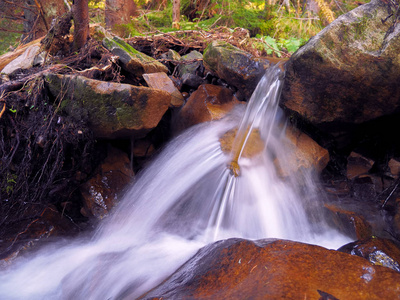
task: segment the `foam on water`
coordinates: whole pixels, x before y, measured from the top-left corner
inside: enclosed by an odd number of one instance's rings
[[[106,219],[91,237],[55,243],[44,248],[33,256],[21,258],[9,268],[0,272],[0,299],[120,299],[136,297],[158,284],[175,270],[201,247],[215,240],[233,237],[239,237],[251,239],[274,238],[288,239],[316,244],[333,249],[351,241],[327,226],[321,217],[320,205],[317,200],[319,192],[311,174],[303,173],[284,180],[277,173],[274,160],[284,161],[287,154],[282,143],[283,136],[279,120],[278,104],[282,73],[275,67],[262,79],[246,110],[240,106],[224,119],[192,127],[169,144],[143,173],[138,176],[129,191],[110,217]],[[264,141],[268,141],[262,154],[250,159],[239,158],[241,176],[234,177],[227,168],[233,157],[222,153],[219,140],[224,133],[239,126],[238,137],[246,139],[243,128],[258,128]]]

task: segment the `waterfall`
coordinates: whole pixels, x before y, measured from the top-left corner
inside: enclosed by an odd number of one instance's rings
[[[58,242],[45,247],[35,254],[20,258],[8,268],[0,272],[0,299],[131,299],[139,296],[162,281],[195,253],[201,247],[216,240],[232,237],[253,239],[270,238],[282,238],[322,245],[334,249],[350,240],[324,224],[318,200],[320,193],[311,173],[304,172],[288,178],[280,176],[274,161],[279,160],[283,166],[287,149],[282,146],[284,121],[278,106],[283,74],[278,67],[269,69],[260,82],[247,106],[239,105],[223,119],[194,126],[173,140],[135,180],[133,185],[113,212],[90,237]],[[250,134],[256,130],[262,142],[261,151],[250,158],[244,155],[245,148],[250,141]],[[236,128],[237,132],[229,154],[221,150],[221,137]]]

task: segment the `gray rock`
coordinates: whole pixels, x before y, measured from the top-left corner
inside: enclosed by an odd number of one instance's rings
[[[146,73],[168,72],[168,68],[158,61],[138,51],[131,46],[119,37],[110,38],[106,36],[103,40],[103,45],[115,55],[119,56],[119,60],[121,63],[124,69],[138,77]]]
[[[256,86],[270,64],[266,59],[257,58],[246,52],[223,41],[214,41],[204,50],[204,64],[221,79],[225,80],[228,84],[237,88],[247,100],[250,98]]]
[[[395,8],[389,6],[384,1],[372,0],[370,3],[363,5],[340,17],[329,25],[295,53],[286,65],[287,69],[281,104],[287,109],[297,113],[302,117],[315,125],[326,125],[330,123],[353,124],[358,124],[400,111],[400,26],[394,23],[394,17],[389,15],[395,12]]]

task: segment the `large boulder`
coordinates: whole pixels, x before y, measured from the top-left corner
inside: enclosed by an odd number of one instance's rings
[[[281,104],[287,109],[297,113],[311,123],[320,127],[331,124],[358,124],[400,111],[400,26],[396,26],[396,11],[397,7],[391,6],[390,1],[373,0],[369,3],[361,6],[341,16],[315,36],[294,54],[286,65],[287,69]]]
[[[217,75],[220,78],[226,81],[230,85],[238,89],[241,94],[240,100],[249,100],[255,88],[269,66],[269,61],[265,59],[255,57],[249,53],[242,50],[230,44],[223,41],[213,41],[204,51],[203,57],[204,61],[204,65]]]
[[[285,240],[262,240],[256,242],[238,239],[229,239],[212,244],[203,248],[171,276],[157,287],[141,298],[144,299],[400,299],[400,273],[388,268],[373,264],[364,258],[316,246]]]
[[[156,127],[171,103],[171,94],[165,91],[146,87],[133,86],[128,84],[124,84],[94,80],[81,76],[53,74],[46,75],[46,80],[50,93],[58,100],[59,107],[78,120],[86,120],[97,138],[138,138],[142,137],[152,129]]]

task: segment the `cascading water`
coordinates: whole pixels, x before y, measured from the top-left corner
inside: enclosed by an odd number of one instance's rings
[[[283,180],[278,174],[274,160],[278,160],[283,167],[286,153],[282,143],[284,138],[279,120],[278,104],[283,75],[278,66],[270,69],[260,82],[246,108],[241,104],[229,115],[221,120],[195,126],[171,142],[146,170],[141,174],[113,213],[90,238],[55,243],[40,250],[35,256],[22,257],[7,269],[0,272],[0,299],[131,299],[139,296],[159,283],[174,271],[201,247],[215,240],[231,237],[239,237],[251,239],[270,238],[282,238],[322,245],[328,247],[338,247],[350,240],[329,228],[320,217],[315,200],[318,196],[318,190],[310,175],[303,173]],[[244,156],[243,152],[251,134],[256,128],[264,144],[261,152],[250,158]],[[238,128],[230,156],[221,150],[220,137],[234,128]]]

